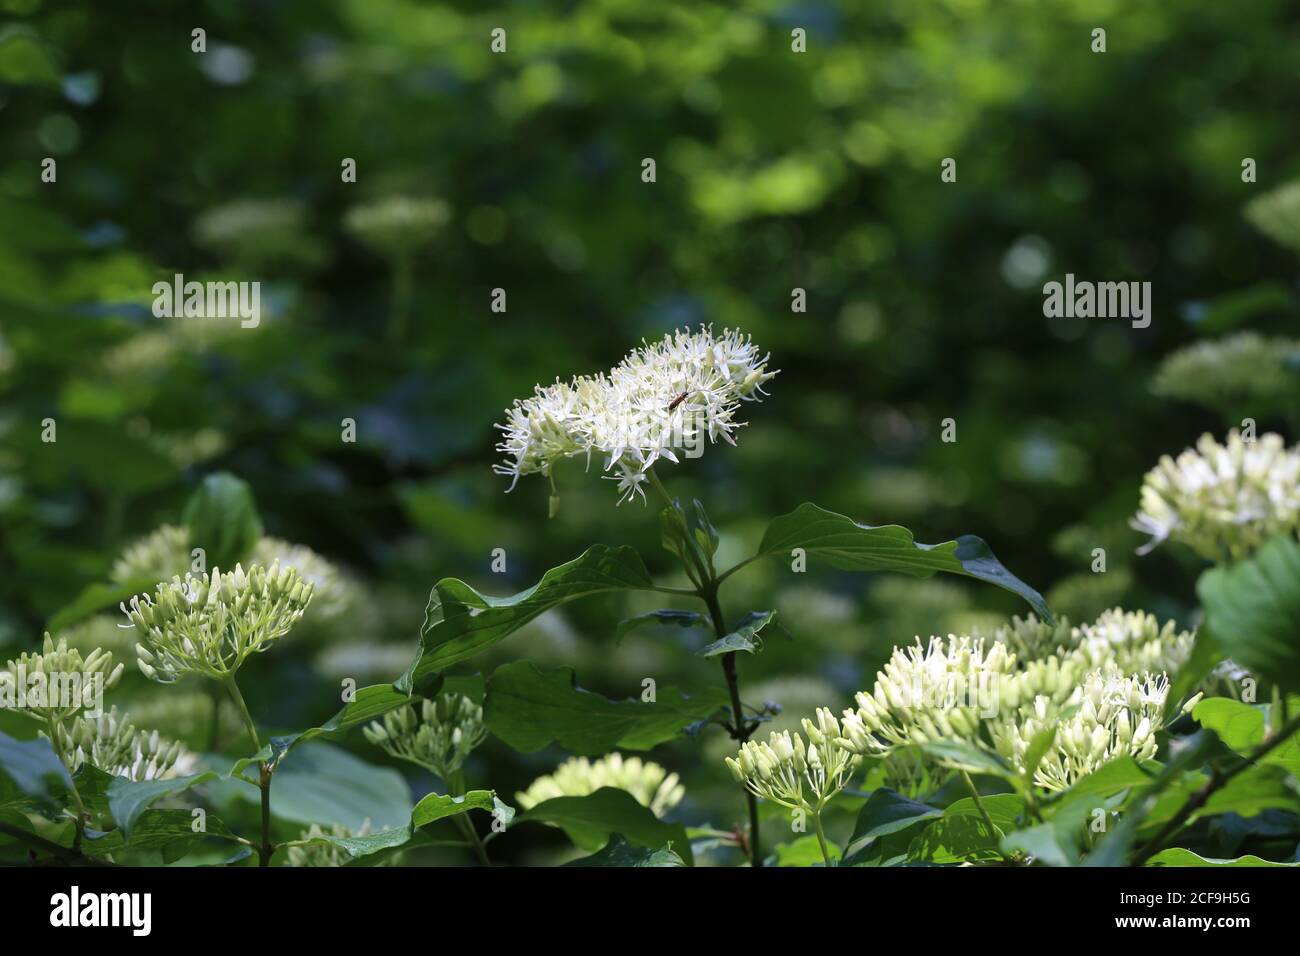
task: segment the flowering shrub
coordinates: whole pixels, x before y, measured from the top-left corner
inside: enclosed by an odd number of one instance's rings
[[[664,548],[680,563],[680,578],[658,581],[633,548],[595,545],[512,596],[489,596],[450,576],[432,585],[416,654],[400,678],[344,691],[342,710],[321,725],[291,734],[265,735],[239,689],[240,670],[287,642],[318,605],[320,619],[333,622],[362,601],[340,571],[309,549],[264,535],[247,487],[226,475],[208,480],[181,517],[128,548],[113,568],[141,677],[177,689],[175,711],[193,711],[195,685],[208,687],[213,742],[227,737],[222,708],[231,706],[247,741],[235,762],[164,739],[101,701],[124,677],[107,648],[83,650],[47,636],[43,652],[12,659],[0,676],[4,698],[39,725],[36,742],[0,738],[0,785],[32,829],[4,822],[4,832],[77,858],[128,857],[139,839],[179,860],[205,840],[229,844],[229,862],[310,866],[393,863],[424,847],[451,844],[490,866],[494,842],[531,823],[561,830],[587,865],[683,865],[700,853],[755,866],[799,860],[827,866],[951,863],[1066,865],[1084,861],[1158,865],[1183,858],[1206,815],[1295,809],[1290,782],[1297,768],[1300,676],[1293,623],[1300,614],[1300,454],[1274,434],[1200,438],[1196,450],[1161,459],[1142,486],[1134,526],[1214,563],[1198,580],[1204,620],[1196,631],[1118,606],[1078,625],[1054,616],[1040,594],[1002,566],[984,540],[969,535],[929,546],[898,525],[867,525],[807,502],[770,521],[753,554],[721,567],[726,548],[703,503],[673,497],[665,480],[713,444],[737,445],[743,409],[767,394],[769,357],[742,332],[704,328],[645,343],[608,372],[542,387],[507,410],[496,471],[511,481],[538,474],[551,482],[551,513],[558,507],[556,468],[568,460],[618,482],[618,502],[642,502],[623,521],[657,520]],[[1032,613],[967,633],[902,634],[874,681],[845,704],[812,680],[808,712],[791,714],[746,692],[745,664],[783,633],[776,606],[726,612],[722,585],[765,558],[801,574],[810,566],[927,578],[940,572],[994,585],[1028,603]],[[700,632],[697,685],[686,690],[645,683],[640,700],[610,700],[576,686],[572,671],[520,659],[477,674],[473,661],[555,607],[590,596],[627,592],[661,596],[672,603],[613,625],[619,639],[640,627]],[[398,823],[314,823],[288,840],[275,818],[276,780],[292,774],[300,745],[357,729],[372,751],[418,769],[425,794]],[[718,829],[702,817],[676,772],[636,754],[673,741],[696,740],[714,771],[730,770],[735,827]],[[479,774],[475,752],[500,746],[527,755],[553,743],[575,755],[504,801]],[[214,782],[256,791],[261,827],[245,835],[210,817],[195,831],[186,812]],[[200,570],[192,564],[209,551],[235,570]],[[723,753],[707,753],[719,730],[728,739]],[[70,631],[88,642],[100,631]]]

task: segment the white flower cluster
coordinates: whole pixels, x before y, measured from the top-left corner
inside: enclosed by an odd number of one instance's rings
[[[998,629],[988,639],[954,636],[895,650],[870,693],[857,693],[856,708],[844,711],[842,747],[855,754],[884,758],[885,777],[900,790],[913,795],[937,779],[942,763],[919,748],[929,743],[953,740],[996,751],[1022,771],[1025,751],[1038,730],[1054,723],[1061,731],[1034,774],[1037,786],[1059,790],[1121,753],[1147,760],[1155,754],[1155,733],[1162,728],[1169,684],[1166,675],[1177,670],[1190,656],[1194,636],[1148,614],[1115,608],[1102,614],[1095,622],[1072,628],[1065,622],[1049,624],[1030,616]]]
[[[681,802],[686,793],[677,774],[669,772],[659,764],[636,757],[624,758],[621,754],[612,753],[593,761],[583,758],[572,758],[564,762],[551,774],[536,778],[526,791],[515,794],[521,808],[527,810],[547,800],[564,796],[585,796],[605,787],[626,791],[658,817],[662,817]]]
[[[313,595],[313,587],[294,569],[272,564],[269,568],[253,564],[246,572],[241,565],[223,575],[218,568],[201,575],[186,575],[158,585],[155,592],[134,596],[120,606],[141,640],[136,647],[137,663],[143,675],[160,683],[170,683],[189,673],[220,680],[231,677],[251,654],[263,652],[298,624]]]
[[[1007,682],[1002,679],[1013,672],[1017,660],[1002,643],[992,642],[986,649],[984,640],[950,634],[948,638],[932,637],[927,648],[920,643],[896,650],[879,674],[871,695],[861,692],[855,695],[857,709],[844,710],[844,735],[848,749],[860,755],[883,755],[898,747],[918,745],[946,739],[972,740],[978,735],[981,717],[996,713]]]
[[[360,600],[356,585],[331,562],[307,546],[264,535],[254,544],[248,564],[269,567],[278,562],[283,569],[295,569],[314,589],[313,619],[318,621],[333,620],[350,611]],[[111,578],[117,584],[131,584],[138,581],[165,582],[192,571],[191,534],[186,527],[164,524],[149,534],[135,541],[124,550],[112,567]]]
[[[113,776],[124,777],[136,782],[154,780],[176,776],[178,764],[186,768],[196,762],[180,742],[167,741],[156,732],[137,731],[129,719],[114,707],[96,718],[78,717],[69,729],[62,724],[54,725],[55,749],[72,774],[87,763]]]
[[[805,718],[802,723],[808,742],[797,732],[771,732],[768,742],[748,741],[742,744],[736,758],[726,758],[726,763],[735,779],[756,795],[793,810],[801,810],[816,815],[848,782],[860,759],[846,744],[841,725],[827,708],[818,708],[816,722]]]
[[[1016,768],[1023,770],[1025,754],[1034,738],[1049,726],[1057,727],[1053,743],[1034,771],[1034,784],[1049,790],[1062,790],[1117,756],[1130,755],[1139,760],[1153,759],[1157,750],[1156,733],[1162,726],[1169,685],[1164,675],[1126,676],[1112,666],[1092,671],[1060,707],[1047,696],[1037,696],[1031,705],[1012,715],[990,722],[990,730],[996,751]]]
[[[1236,560],[1246,556],[1271,536],[1300,527],[1300,448],[1287,449],[1281,436],[1269,432],[1252,441],[1244,441],[1238,432],[1231,431],[1224,446],[1207,433],[1199,439],[1195,450],[1187,449],[1175,459],[1165,455],[1145,477],[1139,508],[1130,525],[1153,536],[1146,551],[1168,538],[1182,542],[1210,561]]]
[[[677,463],[679,451],[692,458],[702,453],[704,440],[735,442],[734,433],[743,423],[735,418],[741,403],[766,395],[762,386],[778,373],[765,369],[769,358],[744,333],[728,329],[717,337],[709,326],[693,332],[679,330],[634,350],[606,374],[576,377],[570,382],[536,387],[534,395],[506,410],[507,420],[497,426],[506,436],[497,447],[506,461],[493,467],[497,473],[512,477],[511,490],[521,475],[550,474],[555,463],[565,458],[601,456],[605,472],[616,471],[620,502],[640,493],[649,469],[661,458]]]

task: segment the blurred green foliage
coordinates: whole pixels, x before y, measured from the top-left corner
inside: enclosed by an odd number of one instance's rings
[[[499,410],[537,383],[608,367],[642,337],[700,321],[745,328],[783,369],[734,450],[717,449],[667,475],[674,493],[703,498],[723,534],[721,561],[748,553],[768,519],[808,499],[871,524],[902,522],[927,542],[978,533],[1011,570],[1078,615],[1118,602],[1178,617],[1193,607],[1194,565],[1161,550],[1137,564],[1127,522],[1145,468],[1246,413],[1295,440],[1295,407],[1234,392],[1228,409],[1151,383],[1165,355],[1236,330],[1278,336],[1296,329],[1296,256],[1247,222],[1244,205],[1298,174],[1293,107],[1300,13],[1283,0],[1130,4],[1118,0],[746,3],[591,0],[556,5],[368,0],[141,4],[128,17],[99,3],[0,0],[0,648],[33,646],[49,618],[108,572],[125,545],[171,521],[206,475],[229,470],[252,485],[267,534],[312,547],[364,582],[364,613],[324,647],[279,649],[250,668],[249,704],[272,726],[301,729],[336,710],[339,679],[391,680],[413,653],[430,584],[451,574],[491,593],[513,593],[595,541],[635,544],[655,572],[669,571],[653,510],[614,506],[611,489],[576,465],[556,476],[563,508],[548,521],[546,482],[525,480],[511,496],[490,469]],[[723,595],[730,616],[776,605],[789,632],[741,662],[742,682],[796,709],[847,702],[897,643],[1019,611],[1013,596],[969,583],[822,573],[792,580],[778,563],[737,576]],[[574,667],[583,686],[625,699],[651,674],[663,685],[717,683],[716,669],[688,654],[703,638],[683,630],[633,634],[612,653],[615,623],[659,604],[621,595],[568,606],[461,669],[486,671],[516,657]],[[1153,325],[1043,318],[1041,285],[1064,275],[1154,284]],[[262,281],[263,323],[257,328],[151,315],[152,284],[185,278]],[[654,758],[685,775],[690,817],[732,827],[742,811],[720,766],[692,759],[701,741],[661,747]],[[562,757],[555,749],[521,758],[487,744],[469,776],[507,797]],[[357,208],[385,209],[403,197],[433,216],[387,241]],[[535,829],[511,850],[523,859],[561,841]],[[1087,580],[1094,547],[1108,548],[1107,586]],[[507,549],[507,574],[489,574],[491,549]],[[491,53],[489,32],[507,28],[508,53]],[[807,54],[790,52],[792,28],[807,29]],[[710,757],[729,750],[721,734],[701,738]],[[1108,52],[1090,52],[1094,27],[1108,29]],[[957,442],[938,441],[943,418],[957,420]],[[938,177],[945,156],[958,160],[955,184]],[[1243,158],[1257,161],[1259,183],[1242,182]],[[207,30],[207,53],[191,52],[193,28]],[[807,290],[807,313],[790,311],[794,288]],[[507,312],[489,309],[494,288],[507,290]],[[121,693],[157,697],[137,676]],[[644,157],[657,160],[657,182],[641,181]],[[57,160],[57,182],[41,182],[44,158]]]

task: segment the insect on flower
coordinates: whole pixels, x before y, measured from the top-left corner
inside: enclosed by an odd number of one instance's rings
[[[672,401],[668,406],[667,411],[672,412],[688,397],[689,392],[683,392],[675,398]]]

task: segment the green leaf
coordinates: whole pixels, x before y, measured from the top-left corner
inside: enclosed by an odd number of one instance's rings
[[[342,824],[355,832],[368,820],[376,831],[405,825],[410,817],[410,789],[399,771],[370,764],[331,744],[315,742],[297,749],[294,759],[275,772],[271,792],[271,811],[276,818],[303,823]],[[241,787],[237,793],[249,800],[260,799],[259,791]]]
[[[925,827],[908,848],[908,858],[942,864],[970,861],[989,861],[1003,858],[998,845],[1002,835],[1015,830],[1017,820],[1024,811],[1025,803],[1020,796],[1009,794],[994,794],[981,797],[983,804],[999,833],[990,831],[973,799],[968,797],[956,801],[944,810],[940,819]]]
[[[105,855],[125,849],[156,849],[164,851],[164,855],[171,860],[179,859],[208,837],[234,841],[235,836],[222,821],[208,813],[204,820],[205,829],[201,832],[194,832],[194,817],[189,809],[149,809],[141,814],[130,833],[120,828],[99,834],[88,833],[82,849],[89,855]]]
[[[626,841],[621,834],[613,834],[604,849],[593,855],[569,862],[562,865],[569,867],[682,867],[686,865],[682,858],[668,846],[658,849],[653,849],[633,846]]]
[[[1204,727],[1214,731],[1227,746],[1242,756],[1248,756],[1265,741],[1267,725],[1266,713],[1268,708],[1246,704],[1229,698],[1208,698],[1199,702],[1192,711],[1193,717]],[[1295,734],[1290,740],[1280,743],[1262,759],[1262,763],[1281,766],[1294,775],[1300,776],[1300,734]]]
[[[1168,848],[1155,855],[1147,862],[1146,866],[1186,867],[1299,867],[1300,862],[1283,863],[1268,861],[1252,855],[1247,855],[1233,859],[1219,859],[1202,857],[1190,850],[1179,848]]]
[[[1066,791],[1053,801],[1053,805],[1061,804],[1073,798],[1090,797],[1102,800],[1135,787],[1145,786],[1152,783],[1157,772],[1162,769],[1160,764],[1153,761],[1141,766],[1130,756],[1125,755],[1109,761],[1091,773],[1078,780]]]
[[[299,845],[329,845],[341,848],[346,852],[351,860],[359,860],[375,854],[405,846],[412,841],[413,833],[412,828],[408,825],[366,834],[362,836],[345,837],[323,834],[295,842]]]
[[[411,697],[396,690],[392,684],[366,686],[356,691],[355,698],[323,724],[299,733],[275,737],[256,755],[238,760],[227,774],[236,776],[248,767],[268,760],[274,769],[297,746],[317,738],[333,739],[360,725],[375,719],[392,710],[411,703]]]
[[[1273,681],[1289,691],[1300,690],[1300,543],[1288,532],[1266,542],[1252,558],[1229,566],[1217,567],[1201,575],[1197,588],[1211,632],[1223,653],[1259,677]]]
[[[58,807],[63,805],[72,783],[71,778],[65,766],[55,753],[48,740],[44,738],[28,741],[19,741],[0,732],[0,797],[12,790],[43,807]]]
[[[737,628],[718,640],[709,644],[697,652],[698,656],[708,658],[741,651],[753,654],[761,650],[762,641],[759,635],[766,626],[773,622],[777,614],[775,610],[760,612],[751,612]]]
[[[629,842],[646,848],[657,849],[669,844],[680,851],[687,864],[693,864],[689,840],[683,825],[663,822],[627,792],[611,788],[602,788],[591,794],[578,797],[558,797],[542,802],[521,815],[518,821],[549,824],[562,828],[573,843],[581,849],[594,852],[604,847],[615,833],[620,834]]]
[[[1171,722],[1179,713],[1183,705],[1193,694],[1223,656],[1207,624],[1203,622],[1193,636],[1192,652],[1172,680],[1165,710],[1166,722]]]
[[[126,841],[132,842],[134,826],[148,808],[159,799],[182,792],[192,787],[219,778],[216,773],[210,771],[181,777],[146,781],[133,781],[123,777],[114,777],[107,790],[108,804],[111,816],[121,830]]]
[[[456,578],[444,578],[435,584],[427,604],[420,653],[397,685],[398,691],[408,691],[422,678],[475,655],[512,634],[543,613],[577,598],[614,591],[650,589],[654,585],[639,555],[632,548],[595,545],[574,560],[547,571],[535,586],[511,596],[501,598],[486,596]]]
[[[943,810],[911,800],[892,790],[882,788],[874,791],[860,810],[849,845],[850,854],[856,851],[865,841],[902,830],[922,820],[937,818],[943,816]]]
[[[825,859],[822,854],[818,840],[814,835],[806,835],[788,843],[777,845],[775,854],[778,867],[806,867],[825,866]],[[832,861],[838,861],[843,857],[839,847],[828,841],[828,850]]]
[[[700,613],[691,611],[674,609],[657,609],[620,621],[615,630],[615,642],[619,643],[629,633],[639,628],[650,625],[675,626],[685,629],[696,627],[706,627],[708,622]]]
[[[670,687],[657,690],[655,703],[636,700],[615,701],[577,687],[573,670],[564,666],[545,672],[529,661],[519,661],[499,667],[488,680],[484,704],[484,718],[491,732],[518,752],[533,752],[555,741],[574,755],[600,755],[614,749],[647,750],[680,734],[686,727],[710,716],[727,702],[726,691],[720,687],[689,695]]]
[[[480,809],[492,814],[496,806],[495,794],[491,791],[485,790],[472,790],[461,796],[455,796],[432,793],[420,800],[411,812],[411,825],[416,828],[450,817],[465,813],[472,809]]]
[[[208,476],[187,502],[181,521],[189,529],[191,546],[204,548],[208,568],[233,568],[236,563],[245,561],[262,534],[262,524],[251,489],[246,482],[224,471]]]
[[[911,531],[897,525],[869,526],[806,502],[788,514],[774,519],[767,528],[756,556],[788,555],[797,547],[835,569],[862,571],[895,571],[919,577],[928,577],[940,571],[964,575],[991,583],[1019,595],[1045,620],[1052,621],[1051,614],[1040,594],[1013,575],[999,562],[983,539],[967,535],[934,546],[916,543]]]

